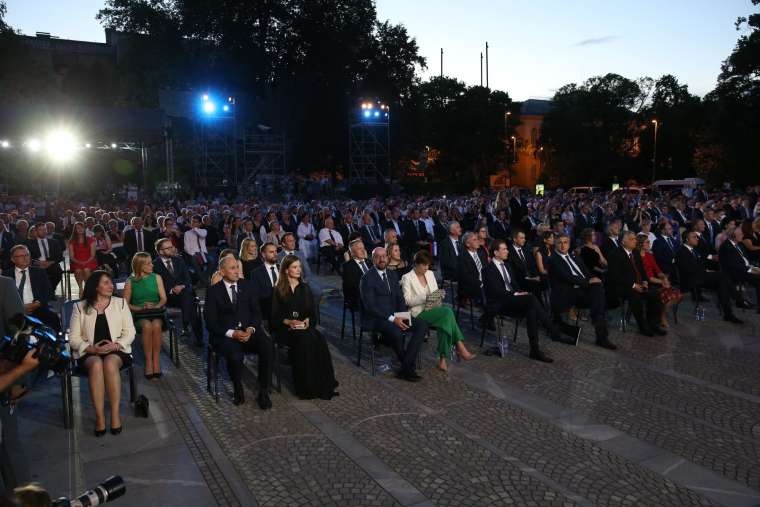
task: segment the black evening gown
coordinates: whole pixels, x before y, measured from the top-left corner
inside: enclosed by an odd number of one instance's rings
[[[334,396],[338,383],[335,377],[332,359],[324,336],[316,330],[317,323],[313,297],[310,287],[302,282],[284,297],[275,290],[273,295],[272,318],[272,326],[278,340],[289,346],[295,392],[300,399],[312,399],[317,398],[329,400]],[[304,320],[309,319],[310,324],[308,329],[300,330],[292,330],[283,324],[284,319]]]

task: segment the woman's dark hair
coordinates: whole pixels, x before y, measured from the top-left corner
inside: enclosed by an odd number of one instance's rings
[[[73,226],[70,238],[70,242],[74,242],[85,243],[87,242],[86,238],[86,234],[85,230],[84,223],[80,221],[76,221]],[[76,232],[78,226],[82,225],[81,241]]]
[[[430,266],[432,262],[431,255],[427,251],[421,250],[414,255],[413,262],[416,265],[424,264],[425,265]]]
[[[286,255],[281,262],[277,283],[274,288],[274,291],[284,298],[290,289],[289,280],[288,281],[287,271],[291,265],[297,262],[301,262],[300,258],[294,255]],[[303,272],[302,272],[300,281],[303,282]]]
[[[85,308],[93,307],[97,297],[97,288],[103,276],[107,277],[113,281],[112,276],[107,272],[102,270],[98,270],[91,273],[85,283],[81,299],[85,300]]]
[[[740,227],[742,231],[745,238],[752,238],[754,233],[753,228],[753,220],[749,219],[744,219],[746,220],[743,220]]]
[[[592,242],[593,238],[595,232],[593,228],[586,228],[582,230],[580,234],[580,238],[583,243]]]
[[[93,227],[93,232],[96,236],[99,233],[103,233],[104,237],[106,233],[104,226],[100,224],[98,224]]]

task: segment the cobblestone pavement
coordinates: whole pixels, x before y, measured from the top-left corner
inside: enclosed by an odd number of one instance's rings
[[[480,354],[473,362],[452,364],[448,374],[434,370],[435,336],[432,332],[422,354],[422,382],[412,384],[396,380],[390,372],[369,375],[366,345],[361,369],[356,367],[356,346],[348,323],[344,342],[340,342],[341,299],[331,298],[322,305],[322,327],[332,347],[341,396],[329,401],[299,401],[289,392],[290,370],[283,366],[283,393],[273,393],[274,410],[261,412],[252,400],[256,360],[250,361],[248,404],[234,407],[225,381],[218,404],[206,391],[205,358],[199,349],[181,344],[182,369],[173,372],[173,387],[187,397],[258,505],[666,505],[760,505],[760,315],[748,312],[739,315],[749,322],[740,328],[721,321],[708,307],[708,321],[696,323],[687,302],[680,311],[680,323],[663,339],[613,332],[612,339],[621,349],[611,352],[594,347],[588,330],[577,348],[548,342],[543,346],[556,360],[550,365],[528,360],[524,325],[505,358]],[[480,331],[470,331],[469,318],[462,318],[470,350],[478,352]],[[337,284],[336,277],[321,277],[315,284],[322,288]],[[379,349],[379,363],[391,361],[389,349]]]

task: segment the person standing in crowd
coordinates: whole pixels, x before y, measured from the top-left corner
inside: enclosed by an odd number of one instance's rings
[[[145,252],[139,252],[132,258],[132,274],[126,281],[123,293],[125,299],[134,315],[134,323],[136,328],[141,330],[143,351],[145,356],[145,379],[159,379],[162,375],[160,363],[160,356],[165,307],[167,298],[162,277],[154,272],[150,255]]]
[[[95,436],[100,437],[106,434],[105,401],[105,394],[108,394],[110,410],[110,431],[114,436],[122,432],[122,424],[120,411],[121,389],[120,369],[131,364],[131,345],[136,334],[131,313],[125,300],[113,295],[114,285],[111,276],[103,271],[96,271],[87,278],[81,300],[74,305],[70,325],[70,346],[78,367],[87,374],[90,393],[95,411]]]
[[[431,256],[423,250],[416,253],[413,260],[413,269],[402,276],[401,281],[402,290],[406,304],[410,310],[412,317],[425,321],[430,328],[436,329],[438,336],[437,354],[438,358],[438,368],[443,371],[447,371],[446,359],[453,346],[461,358],[467,362],[476,356],[468,351],[464,342],[464,336],[450,307],[440,305],[426,310],[426,303],[430,295],[439,290],[434,274],[429,269],[432,262]]]
[[[339,386],[335,377],[331,356],[324,336],[316,330],[317,321],[313,294],[308,284],[302,280],[301,261],[297,256],[288,255],[282,259],[278,280],[273,292],[271,326],[275,335],[290,348],[295,394],[302,399],[312,399],[316,398],[328,400],[337,394],[334,390]]]
[[[74,273],[75,279],[79,290],[79,294],[82,294],[84,287],[84,282],[97,267],[96,252],[95,242],[92,238],[88,238],[85,233],[83,222],[76,222],[73,227],[71,236],[68,246],[71,269]]]

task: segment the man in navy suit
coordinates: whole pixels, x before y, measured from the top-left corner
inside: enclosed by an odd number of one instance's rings
[[[673,275],[676,253],[681,246],[676,242],[672,236],[672,225],[667,221],[659,224],[657,237],[652,246],[652,252],[658,265],[663,272],[669,275]]]
[[[277,263],[277,250],[275,244],[268,242],[261,246],[260,253],[263,263],[253,270],[252,279],[256,288],[260,301],[261,314],[264,320],[269,322],[271,315],[273,291],[279,276],[279,267]]]
[[[60,320],[56,313],[49,307],[48,303],[53,297],[52,289],[46,272],[40,268],[31,266],[31,256],[27,245],[16,245],[11,250],[11,259],[13,267],[4,271],[3,275],[13,280],[24,305],[24,313],[36,318],[57,331],[61,330]]]
[[[47,235],[47,228],[44,222],[38,222],[35,227],[35,237],[27,242],[34,265],[46,271],[51,287],[53,293],[62,279],[63,273],[60,264],[63,259],[63,252],[61,244]]]
[[[720,261],[721,271],[725,272],[735,284],[744,283],[754,286],[756,294],[756,302],[758,306],[758,311],[760,314],[760,268],[752,266],[742,243],[744,235],[741,227],[736,227],[727,240],[722,243],[718,257]],[[751,307],[746,301],[740,301],[739,305],[745,308]]]
[[[242,382],[243,359],[245,353],[254,353],[259,355],[258,392],[257,403],[263,411],[272,407],[268,392],[271,380],[271,369],[274,358],[273,340],[265,333],[261,323],[258,295],[253,282],[241,278],[238,263],[231,255],[220,260],[219,267],[223,279],[209,288],[206,297],[205,313],[210,345],[216,347],[225,357],[228,367],[229,374],[234,386],[234,405],[244,404],[244,392]]]
[[[184,261],[178,254],[176,249],[168,238],[162,238],[156,241],[155,246],[158,255],[153,262],[154,272],[161,276],[167,298],[167,306],[181,309],[184,328],[192,327],[196,345],[203,346],[203,330],[201,321],[195,308],[195,296],[189,271]]]
[[[398,378],[412,382],[422,380],[415,370],[415,361],[428,327],[424,321],[412,318],[409,322],[395,316],[395,312],[407,312],[408,308],[403,297],[397,276],[394,272],[386,270],[388,261],[386,249],[379,247],[372,251],[373,268],[361,278],[360,287],[361,297],[364,309],[362,316],[364,328],[368,329],[373,333],[379,333],[383,342],[394,349],[401,363],[401,368],[397,374]],[[407,331],[412,336],[404,348],[402,332]]]

